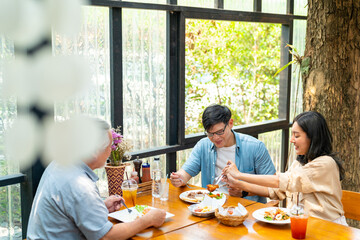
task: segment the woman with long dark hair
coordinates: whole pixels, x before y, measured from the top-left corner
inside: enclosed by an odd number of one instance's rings
[[[287,199],[287,205],[290,209],[293,203],[292,199],[300,193],[300,202],[309,213],[309,215],[342,224],[347,225],[344,215],[343,207],[341,201],[342,193],[341,184],[344,174],[344,170],[340,158],[333,152],[332,145],[332,137],[325,119],[319,112],[312,111],[302,113],[295,117],[292,128],[292,133],[290,142],[293,143],[297,158],[285,173],[278,173],[275,175],[252,175],[239,172],[235,165],[232,164],[224,168],[223,172],[227,177],[225,180],[228,184],[230,188],[240,189],[249,193],[280,200]]]

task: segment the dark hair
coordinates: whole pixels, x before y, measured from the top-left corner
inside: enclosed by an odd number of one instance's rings
[[[294,118],[293,122],[298,124],[306,134],[310,141],[310,146],[308,152],[304,155],[298,155],[297,160],[303,165],[316,158],[320,156],[328,155],[334,159],[339,168],[340,180],[344,179],[344,170],[341,159],[338,157],[337,153],[334,153],[332,147],[332,137],[329,129],[325,119],[320,113],[313,111],[310,111],[301,113]]]
[[[225,106],[215,104],[207,107],[204,111],[202,117],[202,122],[203,126],[206,131],[210,129],[210,128],[218,123],[222,122],[225,124],[227,124],[231,118],[231,112],[229,108]]]

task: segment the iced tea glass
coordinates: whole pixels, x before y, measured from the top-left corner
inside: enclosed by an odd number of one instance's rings
[[[302,206],[295,206],[291,211],[290,222],[291,220],[291,229],[292,237],[295,239],[305,239],[306,237],[306,232],[308,219],[308,215],[304,210]]]
[[[132,207],[133,207],[136,205],[136,201],[137,193],[138,186],[135,180],[131,179],[127,180],[124,180],[122,184],[122,188],[123,196],[125,203],[129,208]]]

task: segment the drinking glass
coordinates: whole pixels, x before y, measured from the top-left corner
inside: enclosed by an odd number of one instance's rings
[[[308,215],[304,210],[303,206],[299,205],[296,205],[292,208],[291,213],[290,219],[291,223],[291,229],[292,237],[295,239],[305,239],[306,237],[306,231],[307,227]]]
[[[161,180],[160,191],[160,200],[162,201],[166,201],[168,200],[169,192],[169,183],[165,180],[167,179],[163,179]]]
[[[138,186],[135,180],[131,179],[127,180],[124,180],[122,184],[122,188],[123,196],[125,202],[128,207],[133,207],[136,205],[136,201],[137,193]]]

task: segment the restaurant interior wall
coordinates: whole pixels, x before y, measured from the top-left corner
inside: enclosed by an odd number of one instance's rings
[[[92,0],[90,6],[83,7],[83,23],[82,32],[71,40],[53,32],[52,37],[53,55],[82,54],[89,56],[92,68],[91,77],[93,85],[83,95],[65,102],[55,104],[54,118],[57,122],[68,118],[75,113],[82,113],[108,120],[114,126],[121,125],[125,136],[134,142],[133,158],[138,155],[145,161],[152,161],[154,156],[161,156],[164,171],[168,172],[175,171],[183,164],[197,141],[205,135],[200,131],[186,135],[185,106],[186,79],[185,72],[185,41],[186,21],[190,19],[281,24],[281,51],[279,67],[289,61],[290,56],[284,46],[291,42],[302,54],[304,47],[306,20],[306,1],[302,0],[255,1],[219,0],[196,1],[182,0],[170,0],[146,1],[120,1]],[[5,99],[1,97],[0,124],[0,150],[0,239],[20,239],[25,236],[27,216],[21,216],[21,208],[31,208],[31,202],[24,203],[21,199],[32,199],[33,196],[21,196],[21,186],[31,179],[31,175],[40,176],[43,172],[33,172],[25,178],[24,174],[20,172],[18,163],[6,160],[4,149],[4,134],[16,117],[17,109],[15,98]],[[301,90],[296,94],[298,76],[288,68],[279,76],[278,117],[270,120],[235,126],[236,131],[253,135],[265,143],[278,170],[283,172],[287,159],[289,129],[294,112],[300,113],[302,103]],[[8,60],[14,58],[14,47],[12,41],[5,36],[0,36],[0,88],[3,88],[2,81],[4,64]],[[107,182],[103,169],[96,172],[100,176],[99,187],[102,194],[106,196]],[[191,183],[199,184],[200,173]]]

